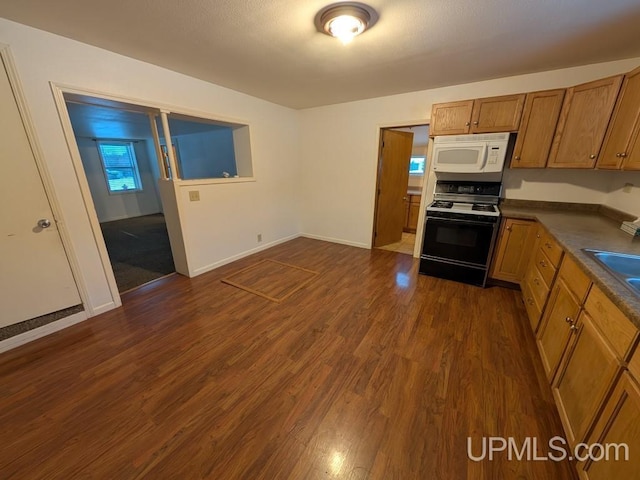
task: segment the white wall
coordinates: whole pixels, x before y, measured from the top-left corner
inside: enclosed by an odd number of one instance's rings
[[[296,186],[299,168],[298,112],[149,64],[0,18],[0,43],[10,45],[44,155],[44,160],[51,174],[66,226],[71,234],[72,245],[82,273],[82,280],[87,286],[90,305],[98,311],[109,309],[114,305],[66,142],[53,98],[49,82],[170,106],[177,106],[215,118],[250,125],[255,182],[242,184],[210,185],[202,188],[201,202],[183,205],[194,258],[202,262],[204,267],[258,247],[254,232],[259,231],[263,234],[263,245],[295,235],[299,231]],[[233,201],[232,213],[228,209],[222,202]]]
[[[569,86],[628,71],[640,65],[640,58],[626,60],[467,84],[309,109],[301,111],[301,144],[305,155],[301,156],[303,167],[299,190],[302,213],[302,231],[310,236],[337,240],[345,243],[366,247],[371,246],[379,128],[384,127],[428,123],[432,104],[442,102],[516,93]],[[573,170],[567,171],[554,170],[548,173],[532,171],[507,174],[507,197],[597,203],[607,201],[619,203],[619,195],[610,195],[611,179],[609,172],[588,172],[584,175]],[[550,183],[544,186],[543,180]]]
[[[96,141],[92,139],[81,137],[76,137],[78,146],[91,192],[94,205],[99,221],[104,222],[133,217],[158,213],[162,211],[159,197],[157,193],[157,179],[154,175],[148,153],[147,142],[142,140],[134,142],[134,149],[139,170],[143,190],[139,192],[132,192],[113,194],[109,193]]]
[[[617,171],[609,173],[611,180],[609,186],[609,191],[604,202],[607,205],[617,209],[640,217],[640,172],[620,172]],[[623,189],[626,183],[631,183],[630,192],[625,192]]]

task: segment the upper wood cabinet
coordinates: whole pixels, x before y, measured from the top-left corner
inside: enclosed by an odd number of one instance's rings
[[[606,135],[602,152],[595,167],[605,169],[623,169],[636,170],[640,169],[640,143],[638,139],[640,132],[640,67],[625,76],[620,95],[610,124]]]
[[[623,76],[619,75],[569,88],[565,97],[550,155],[547,166],[553,168],[591,168],[595,166],[616,101],[622,82]]]
[[[547,162],[563,102],[566,90],[562,89],[527,93],[522,119],[510,166],[512,168],[544,168]]]
[[[494,133],[518,131],[526,96],[525,94],[519,94],[515,95],[493,97],[478,99],[474,101],[470,129],[470,133]]]
[[[491,133],[517,131],[519,127],[526,94],[492,97],[465,101],[434,104],[432,108],[430,131],[431,136],[477,133]]]
[[[505,218],[501,226],[499,238],[489,277],[513,283],[518,283],[522,280],[536,240],[537,225],[536,221]]]
[[[462,134],[469,134],[471,122],[471,117],[473,110],[473,100],[433,104],[431,117],[430,132],[431,136]]]

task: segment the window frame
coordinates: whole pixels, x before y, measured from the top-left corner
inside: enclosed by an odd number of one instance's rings
[[[412,162],[413,158],[417,158],[422,159],[423,163],[423,169],[421,173],[413,172],[411,172],[411,167],[409,170],[409,175],[412,176],[424,176],[426,173],[426,155],[411,155],[410,160],[410,167]]]
[[[143,192],[144,188],[140,173],[138,160],[135,151],[134,141],[124,140],[109,140],[104,139],[100,140],[97,140],[97,147],[108,193],[111,195],[117,195]],[[123,146],[127,147],[132,164],[131,168],[134,174],[134,181],[136,185],[136,188],[117,190],[112,190],[102,150],[103,145]],[[122,169],[130,167],[112,167],[111,170],[120,168]]]

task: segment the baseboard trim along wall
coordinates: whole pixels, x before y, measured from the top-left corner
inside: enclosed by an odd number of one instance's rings
[[[51,334],[64,329],[68,327],[86,320],[89,318],[86,311],[81,311],[51,323],[17,335],[2,341],[0,341],[0,354],[17,347],[33,341]]]
[[[255,248],[251,249],[202,267],[194,269],[191,273],[191,278],[205,273],[235,261],[275,246],[300,237],[300,234],[294,234],[265,244]]]
[[[371,249],[371,245],[365,244],[366,243],[355,242],[347,240],[318,235],[303,233],[298,236],[307,238],[325,241],[350,246],[367,249]]]

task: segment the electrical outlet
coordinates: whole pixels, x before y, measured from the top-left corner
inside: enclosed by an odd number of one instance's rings
[[[260,242],[262,241],[262,235],[261,233],[257,235],[257,241]]]
[[[195,201],[200,201],[200,198],[199,191],[189,191],[189,197],[190,201],[194,202]]]
[[[625,183],[624,187],[623,188],[623,192],[626,193],[631,193],[634,185],[630,183]]]

